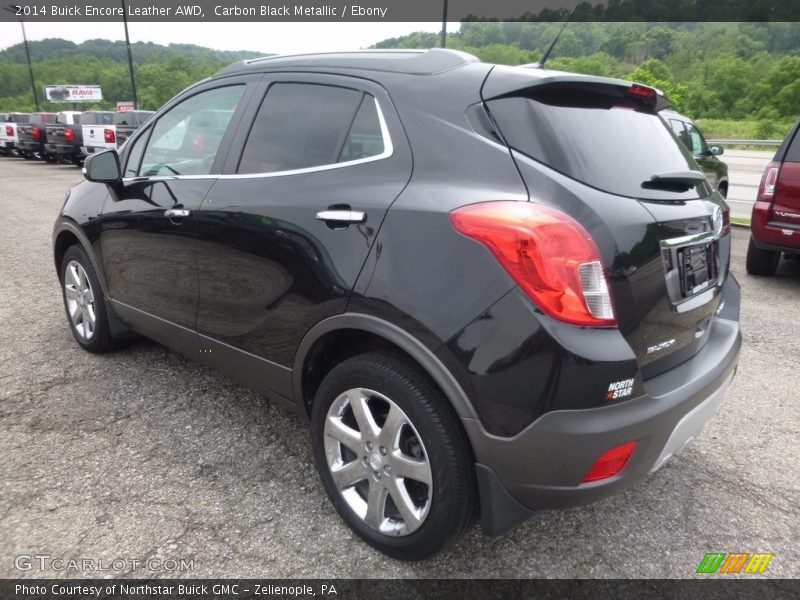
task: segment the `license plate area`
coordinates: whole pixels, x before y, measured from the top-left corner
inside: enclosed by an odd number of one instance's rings
[[[718,247],[718,240],[712,232],[701,232],[701,233],[663,240],[661,246],[667,289],[670,300],[678,312],[684,312],[692,309],[702,300],[701,305],[715,296],[714,290],[719,280],[720,270]]]
[[[677,249],[677,253],[682,298],[688,298],[705,290],[713,284],[717,279],[715,254],[716,244],[712,243],[692,245]]]

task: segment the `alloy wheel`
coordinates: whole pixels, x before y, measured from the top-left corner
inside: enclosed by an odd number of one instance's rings
[[[324,429],[324,445],[328,469],[337,489],[353,512],[370,528],[386,535],[403,536],[411,534],[422,526],[430,510],[433,488],[431,467],[424,444],[409,418],[401,408],[389,398],[375,391],[363,388],[356,388],[345,391],[336,398],[327,412]]]
[[[65,273],[64,283],[65,298],[69,317],[77,334],[85,341],[91,340],[94,335],[96,327],[95,297],[90,282],[84,269],[79,262],[73,260],[68,263]]]

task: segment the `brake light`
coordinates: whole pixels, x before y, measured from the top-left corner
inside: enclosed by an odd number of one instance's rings
[[[104,128],[104,139],[105,143],[114,143],[116,142],[116,138],[115,131],[111,129],[106,128],[105,130]]]
[[[637,445],[637,441],[633,440],[609,449],[599,456],[591,468],[587,471],[581,482],[585,483],[609,478],[614,476],[621,472],[626,465]]]
[[[598,249],[588,232],[570,216],[554,208],[536,203],[512,201],[495,201],[463,206],[450,212],[451,222],[457,231],[487,247],[503,267],[535,304],[547,314],[561,321],[583,326],[607,327],[617,325],[606,276]]]
[[[31,128],[31,136],[33,140],[38,141],[40,140],[41,134],[41,129],[38,127],[34,126],[32,127]]]
[[[71,128],[66,128],[65,131],[65,140],[68,142],[74,142],[75,138],[74,130]]]
[[[638,84],[633,84],[627,91],[627,95],[643,99],[650,101],[654,101],[656,98],[656,93],[655,89],[645,86]]]
[[[5,129],[6,133],[6,136],[11,137],[13,137],[14,133],[13,127],[9,125],[7,125]]]
[[[778,179],[780,168],[780,163],[772,162],[767,167],[762,177],[759,188],[757,198],[760,200],[771,201],[773,198]]]

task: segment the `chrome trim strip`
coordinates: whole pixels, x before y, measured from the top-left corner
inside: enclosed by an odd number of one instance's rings
[[[379,120],[384,146],[384,151],[377,155],[349,161],[291,170],[261,173],[241,174],[214,174],[192,175],[181,175],[123,178],[122,182],[149,181],[193,180],[204,179],[245,179],[278,177],[305,174],[342,168],[386,159],[393,155],[393,146],[383,112],[377,99],[373,96]]]
[[[700,233],[688,235],[680,237],[662,240],[660,242],[661,249],[670,249],[680,247],[710,243],[718,239],[714,232],[709,231]]]

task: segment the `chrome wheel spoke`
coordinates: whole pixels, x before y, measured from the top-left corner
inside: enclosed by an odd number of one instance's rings
[[[372,527],[379,530],[384,519],[386,502],[388,495],[388,490],[377,481],[371,480],[369,486],[369,491],[367,497],[367,511],[364,519],[367,524]]]
[[[71,285],[65,285],[65,294],[67,299],[70,300],[77,301],[80,295],[78,291]]]
[[[343,465],[337,469],[331,468],[331,474],[338,489],[342,490],[353,486],[357,483],[365,479],[369,476],[368,471],[359,458]]]
[[[375,421],[368,404],[368,398],[362,394],[358,390],[354,390],[347,393],[347,397],[349,401],[354,416],[361,432],[362,436],[369,437],[377,437],[380,430]]]
[[[379,440],[382,445],[387,448],[396,448],[397,439],[401,428],[407,421],[403,412],[396,405],[391,405],[385,421],[379,436]]]
[[[330,416],[326,425],[326,434],[358,455],[361,455],[363,450],[363,441],[360,433],[344,424],[341,417]]]
[[[430,486],[432,482],[430,467],[427,460],[423,459],[422,460],[413,458],[404,454],[399,451],[395,451],[392,456],[392,472],[393,476],[405,479],[411,479],[425,484]]]
[[[74,262],[69,265],[67,269],[66,274],[67,283],[74,289],[80,289],[80,284],[78,270],[78,264]]]
[[[409,528],[416,529],[421,523],[421,517],[420,512],[409,495],[404,483],[392,479],[390,490],[391,497],[401,516]]]

